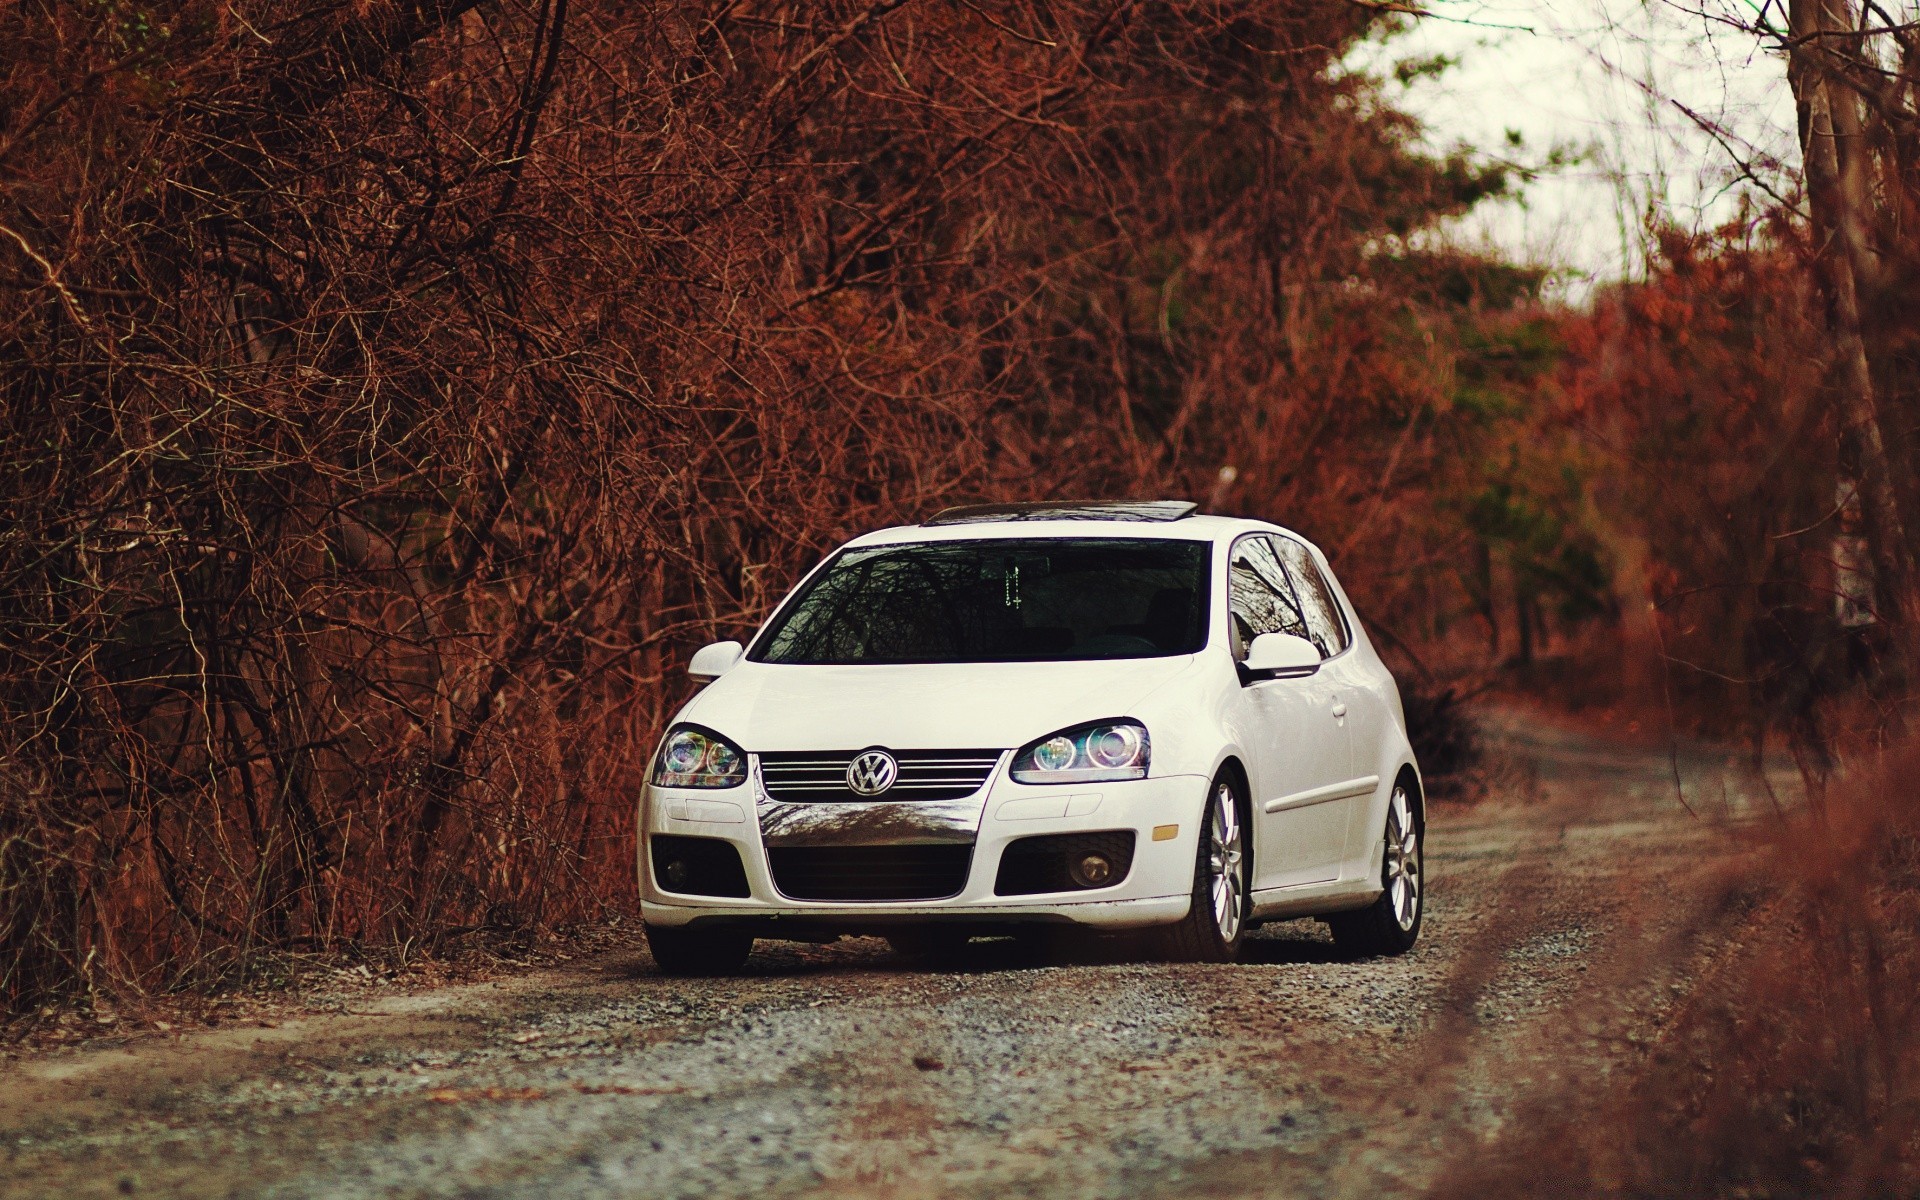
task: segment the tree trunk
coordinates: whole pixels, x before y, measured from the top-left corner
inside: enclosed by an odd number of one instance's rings
[[[1524,667],[1531,666],[1535,659],[1535,632],[1536,620],[1533,599],[1527,587],[1522,585],[1516,588],[1514,605],[1518,640],[1517,663]]]
[[[1834,205],[1833,230],[1852,270],[1857,304],[1868,312],[1882,282],[1883,268],[1868,231],[1873,208],[1872,191],[1873,162],[1867,139],[1866,115],[1856,90],[1823,74],[1821,80],[1831,131],[1835,190],[1838,202]],[[1812,46],[1814,67],[1830,72],[1838,66],[1835,59],[1853,57],[1859,41],[1826,39]],[[1849,0],[1823,0],[1824,29],[1851,30],[1855,23]]]
[[[1791,45],[1788,74],[1799,107],[1801,141],[1818,270],[1827,297],[1847,448],[1856,460],[1863,520],[1876,576],[1876,595],[1883,614],[1902,628],[1898,640],[1909,645],[1920,619],[1913,594],[1913,549],[1907,538],[1879,414],[1861,321],[1856,255],[1866,256],[1866,173],[1857,148],[1849,152],[1858,168],[1843,174],[1836,134],[1834,99],[1847,106],[1858,105],[1856,96],[1829,81],[1829,56],[1834,50],[1819,34],[1836,30],[1832,0],[1790,0]],[[1851,121],[1841,120],[1858,130],[1857,108]]]

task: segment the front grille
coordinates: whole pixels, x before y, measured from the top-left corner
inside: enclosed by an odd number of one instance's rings
[[[832,847],[773,847],[767,852],[776,889],[791,899],[829,901],[906,901],[944,899],[958,894],[965,886],[972,853],[971,844],[914,844],[900,845]]]
[[[849,764],[860,751],[843,751],[762,753],[759,757],[762,779],[771,798],[792,802],[843,802],[889,800],[928,801],[959,799],[974,794],[984,785],[1000,758],[998,750],[934,750],[888,751],[900,765],[897,781],[885,792],[875,796],[863,796],[848,789],[846,779]]]

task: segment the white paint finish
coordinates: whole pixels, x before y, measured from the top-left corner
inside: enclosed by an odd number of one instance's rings
[[[870,917],[907,918],[920,916],[950,920],[970,917],[984,921],[1031,917],[1064,916],[1081,925],[1113,930],[1149,927],[1177,922],[1187,914],[1190,896],[1183,894],[1120,900],[1088,900],[1004,901],[986,904],[963,904],[952,902],[881,904],[804,904],[793,902],[778,915],[801,916],[820,921],[838,919],[854,927]],[[734,902],[688,904],[686,897],[674,897],[674,903],[643,902],[643,916],[648,925],[680,926],[702,917],[770,915],[763,906],[746,907]]]
[[[856,921],[867,916],[1053,914],[1091,925],[1149,924],[1180,919],[1192,884],[1201,812],[1212,779],[1230,757],[1242,763],[1253,784],[1257,915],[1267,915],[1268,894],[1284,895],[1288,914],[1353,907],[1378,891],[1365,850],[1379,840],[1383,814],[1360,787],[1367,774],[1389,779],[1411,760],[1394,685],[1332,573],[1326,572],[1354,641],[1309,676],[1241,683],[1226,622],[1229,551],[1235,538],[1254,533],[1296,535],[1259,521],[1198,516],[1164,525],[1097,521],[996,524],[884,530],[858,540],[862,544],[1020,537],[1159,537],[1207,541],[1214,545],[1208,644],[1195,654],[1146,659],[972,664],[801,666],[740,661],[692,698],[676,719],[710,728],[748,751],[983,749],[1004,756],[981,793],[971,797],[974,851],[966,888],[947,901],[826,904],[788,900],[774,890],[751,793],[714,794],[692,789],[646,789],[640,829],[672,833],[704,802],[740,807],[743,821],[705,823],[699,832],[733,842],[740,852],[752,894],[748,900],[666,898],[641,875],[643,910],[649,922],[678,925],[699,916],[788,916]],[[1015,838],[1078,831],[1134,830],[1137,854],[1128,878],[1093,902],[1060,896],[1000,898],[992,893],[1001,854]],[[1149,779],[1101,784],[1099,792],[1012,781],[1005,772],[1006,754],[1055,731],[1103,718],[1131,718],[1145,724],[1153,744]],[[1165,843],[1152,840],[1154,828],[1177,824],[1181,834]],[[1340,793],[1316,804],[1298,800],[1329,788]],[[844,812],[854,842],[860,814]]]
[[[683,821],[725,824],[744,824],[746,819],[745,810],[738,804],[726,801],[699,799],[681,799],[668,803],[668,814],[670,818]]]
[[[994,812],[998,821],[1020,821],[1052,818],[1089,816],[1099,808],[1101,797],[1097,794],[1064,796],[1040,795],[1003,801]]]
[[[1037,796],[1004,801],[995,811],[996,819],[1002,821],[1018,821],[1064,817],[1068,814],[1070,796]]]
[[[1332,880],[1255,892],[1251,898],[1254,918],[1258,920],[1280,919],[1324,914],[1364,907],[1378,897],[1383,889],[1376,882],[1369,887],[1356,888],[1352,883],[1340,880]]]
[[[1278,541],[1266,530],[1256,530],[1233,542],[1229,557],[1229,578],[1219,598],[1224,622],[1236,622],[1236,596],[1245,621],[1229,651],[1245,653],[1237,691],[1225,699],[1252,752],[1246,765],[1252,791],[1253,888],[1269,888],[1338,878],[1347,842],[1344,815],[1324,808],[1275,806],[1272,801],[1325,789],[1351,776],[1351,752],[1345,727],[1334,709],[1340,700],[1331,668],[1342,655],[1322,661],[1318,647],[1303,637],[1261,628],[1257,623],[1300,619],[1299,597],[1281,598],[1292,589],[1289,572],[1277,552]],[[1313,671],[1268,677],[1260,671],[1263,647],[1281,657],[1297,643],[1300,660],[1312,658]],[[1237,643],[1253,633],[1243,651]]]
[[[1255,637],[1248,649],[1245,665],[1250,672],[1284,675],[1306,675],[1318,671],[1323,661],[1317,648],[1305,638],[1283,633],[1264,633]]]
[[[1344,693],[1352,698],[1351,710],[1346,722],[1355,756],[1354,772],[1366,772],[1374,786],[1354,791],[1345,802],[1348,819],[1346,854],[1349,872],[1370,877],[1385,817],[1385,799],[1401,764],[1407,760],[1396,757],[1392,747],[1405,740],[1398,704],[1398,695],[1384,666],[1360,658],[1343,665]]]
[[[1013,749],[1066,727],[1100,719],[1128,715],[1137,701],[1190,666],[1192,655],[1151,659],[967,664],[808,666],[743,662],[693,698],[678,718],[712,728],[751,752],[823,750],[850,751],[875,746],[895,748]]]
[[[979,824],[967,884],[958,894],[943,900],[899,904],[864,902],[854,904],[795,900],[784,897],[774,887],[760,826],[752,820],[734,826],[708,825],[698,832],[732,842],[740,853],[751,892],[747,899],[705,899],[657,890],[648,872],[641,877],[642,916],[655,921],[654,904],[672,907],[671,923],[680,924],[694,915],[722,913],[757,916],[946,911],[1027,913],[1054,903],[1055,898],[999,897],[993,892],[1001,855],[1009,844],[1020,838],[1089,829],[1137,831],[1134,864],[1121,884],[1092,894],[1103,900],[1140,900],[1173,896],[1183,901],[1191,888],[1200,810],[1209,780],[1201,776],[1174,776],[1102,785],[1100,813],[1090,818],[1065,817],[1007,822],[992,819],[1000,802],[1045,794],[1048,789],[1015,785],[1000,779],[983,813],[975,809]],[[662,790],[641,814],[646,832],[685,833],[688,828],[666,815],[673,804],[689,795],[686,789]],[[1157,844],[1150,839],[1154,825],[1180,821],[1181,837]],[[1082,902],[1063,895],[1060,904]]]
[[[1316,676],[1255,682],[1244,688],[1240,698],[1255,739],[1256,762],[1250,768],[1255,794],[1253,887],[1275,887],[1336,877],[1346,845],[1345,812],[1318,805],[1291,809],[1272,807],[1274,801],[1335,786],[1350,773],[1350,754],[1345,731],[1331,713],[1332,697],[1326,679]]]
[[[1275,813],[1363,795],[1370,795],[1379,785],[1379,776],[1372,775],[1336,783],[1267,801],[1264,807],[1266,812]]]
[[[739,662],[745,650],[739,641],[727,640],[705,645],[691,657],[688,670],[689,675],[697,680],[713,680],[725,674]]]

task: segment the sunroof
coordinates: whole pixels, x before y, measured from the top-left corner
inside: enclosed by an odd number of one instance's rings
[[[1051,501],[961,506],[943,510],[922,524],[926,526],[1035,521],[1095,521],[1170,522],[1189,516],[1197,510],[1197,504],[1187,501]]]

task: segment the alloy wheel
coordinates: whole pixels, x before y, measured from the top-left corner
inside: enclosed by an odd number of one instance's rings
[[[1404,787],[1396,786],[1392,794],[1386,825],[1385,882],[1390,895],[1392,913],[1401,930],[1411,930],[1419,916],[1422,899],[1421,847],[1418,829],[1412,817],[1408,796]]]
[[[1232,943],[1237,936],[1243,919],[1244,853],[1242,829],[1236,800],[1230,787],[1223,783],[1217,789],[1213,806],[1209,862],[1213,903],[1217,927],[1223,942]]]

